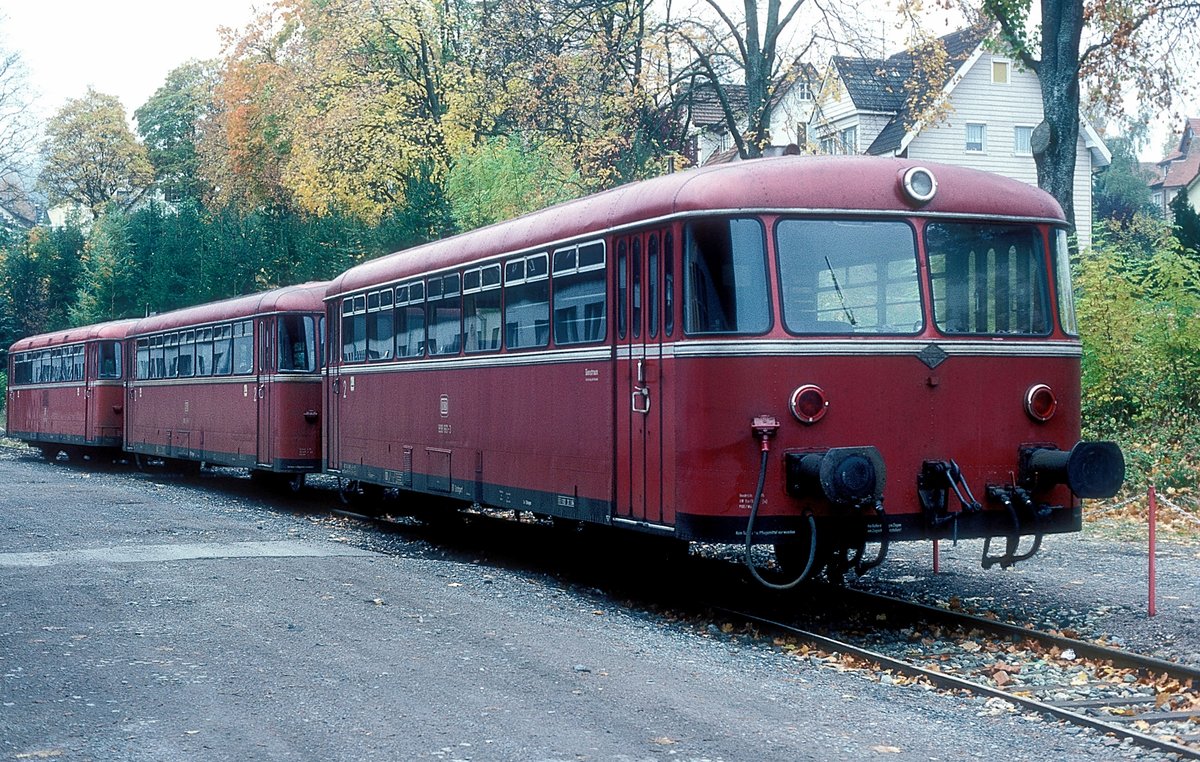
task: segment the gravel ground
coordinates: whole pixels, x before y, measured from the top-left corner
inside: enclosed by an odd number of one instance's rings
[[[483,560],[489,544],[520,543],[525,529],[443,545],[427,542],[421,533],[391,532],[313,511],[328,498],[320,493],[296,505],[252,490],[248,480],[215,473],[196,478],[41,463],[25,448],[0,449],[0,759],[271,759],[754,760],[1161,759],[1165,758],[979,699],[945,695],[786,653],[760,641],[629,607],[538,562],[538,550],[517,552],[535,560],[498,564]],[[1160,616],[1147,621],[1135,578],[1145,559],[1135,543],[1092,537],[1048,539],[1043,554],[1022,569],[981,572],[969,543],[943,550],[943,574],[929,575],[928,547],[899,548],[868,583],[935,600],[958,596],[965,606],[1026,616],[1117,638],[1129,648],[1152,642],[1166,657],[1194,654],[1197,548],[1175,543],[1160,552]],[[289,548],[287,558],[253,553],[219,562],[187,555],[199,547],[242,545],[248,541]],[[163,552],[182,555],[131,564],[121,556]]]

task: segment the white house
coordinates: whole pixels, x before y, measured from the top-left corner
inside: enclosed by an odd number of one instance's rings
[[[1178,148],[1156,165],[1156,175],[1150,184],[1151,200],[1162,212],[1165,219],[1172,219],[1171,203],[1179,193],[1187,193],[1189,204],[1195,209],[1200,209],[1200,119],[1190,117],[1185,123]]]
[[[1036,186],[1037,178],[1030,142],[1034,128],[1044,119],[1038,76],[1011,59],[986,50],[983,42],[987,31],[971,28],[942,37],[951,73],[942,91],[945,104],[944,118],[928,126],[910,114],[909,94],[925,86],[914,73],[914,56],[906,51],[884,59],[834,57],[810,118],[809,135],[823,153],[859,153],[894,156],[966,166],[1001,174]],[[1092,171],[1110,163],[1111,155],[1093,128],[1081,121],[1074,185],[1075,223],[1080,248],[1091,245]]]
[[[681,107],[682,116],[688,124],[689,144],[685,152],[695,166],[730,159],[736,154],[736,145],[729,131],[724,112],[713,87],[705,82],[691,88]],[[768,128],[771,147],[765,151],[768,155],[783,152],[788,145],[805,146],[818,75],[814,66],[802,64],[794,68],[781,82],[772,100],[771,120]],[[722,85],[735,115],[745,130],[747,96],[745,86],[740,84]]]

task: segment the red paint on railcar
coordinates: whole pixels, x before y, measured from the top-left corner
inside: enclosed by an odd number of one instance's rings
[[[123,423],[123,366],[119,348],[133,320],[93,325],[25,338],[13,344],[9,351],[9,380],[6,427],[7,435],[40,446],[49,453],[59,446],[120,448]]]
[[[671,533],[684,539],[729,542],[744,538],[759,469],[760,447],[750,423],[758,415],[779,420],[755,540],[781,541],[804,532],[808,513],[846,537],[856,531],[900,539],[1073,531],[1080,527],[1079,499],[1031,471],[1031,450],[1067,451],[1079,440],[1079,341],[1063,329],[1055,271],[1061,267],[1063,215],[1049,195],[1018,182],[957,167],[934,166],[936,195],[918,199],[904,188],[911,161],[854,157],[762,160],[688,172],[638,183],[363,264],[333,280],[326,298],[332,338],[326,396],[325,441],[329,470],[353,478],[484,504]],[[858,448],[887,467],[878,505],[859,496],[849,503],[791,484],[784,468],[832,448]],[[572,282],[559,279],[559,254],[597,246],[604,256],[603,308],[580,320]],[[792,393],[805,384],[818,385],[829,401],[825,416],[800,421],[788,409]],[[1048,422],[1026,414],[1024,396],[1036,384],[1048,384],[1061,404]],[[527,302],[528,262],[549,258],[545,304]],[[505,271],[491,313],[465,316],[485,301],[477,272]],[[559,342],[559,304],[592,340]],[[420,319],[419,338],[396,339],[402,307]],[[510,299],[526,314],[535,305],[548,337],[522,315],[509,318]],[[812,241],[837,250],[802,262]],[[729,251],[747,245],[760,253],[740,260]],[[482,340],[484,327],[505,337]]]
[[[320,434],[320,324],[325,283],[310,283],[147,317],[130,329],[128,343],[133,369],[128,386],[126,448],[130,452],[284,473],[315,471],[321,467]]]

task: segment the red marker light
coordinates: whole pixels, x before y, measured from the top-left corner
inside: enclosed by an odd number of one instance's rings
[[[1054,416],[1057,408],[1057,400],[1050,387],[1045,384],[1035,384],[1026,391],[1024,402],[1026,411],[1031,418],[1040,422],[1046,422]]]
[[[820,420],[825,414],[829,404],[824,391],[818,386],[810,384],[799,386],[792,394],[790,401],[790,408],[794,416],[801,422],[807,424],[812,424]]]

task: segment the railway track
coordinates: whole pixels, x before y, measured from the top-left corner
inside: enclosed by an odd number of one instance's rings
[[[838,588],[835,596],[824,594],[842,612],[856,612],[859,622],[854,625],[819,623],[809,628],[737,607],[716,607],[722,615],[754,626],[790,649],[800,646],[924,682],[940,689],[966,691],[1001,702],[999,708],[1036,712],[1147,748],[1172,753],[1187,759],[1200,759],[1200,669],[1031,628],[849,588]],[[1042,664],[1038,679],[1030,680],[1025,666],[1036,660]],[[1075,695],[1085,690],[1087,698]]]

